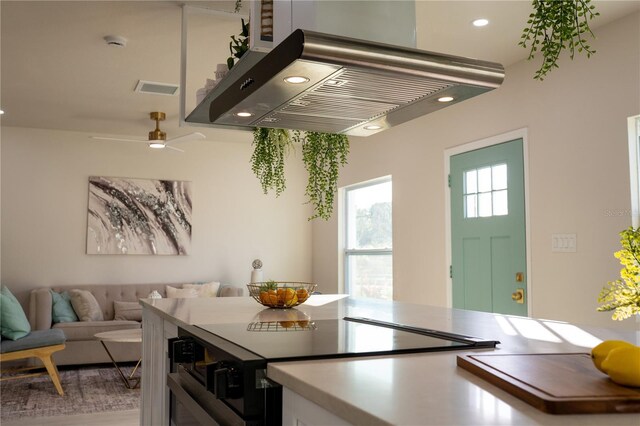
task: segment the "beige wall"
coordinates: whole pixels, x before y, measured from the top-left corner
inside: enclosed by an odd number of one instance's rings
[[[445,246],[445,206],[444,149],[523,128],[528,130],[528,141],[530,242],[532,267],[530,271],[532,316],[608,326],[634,327],[633,321],[613,324],[608,314],[595,312],[598,293],[606,282],[617,277],[619,266],[611,254],[618,249],[618,232],[631,224],[627,143],[627,117],[640,114],[640,15],[636,14],[601,28],[593,45],[598,52],[590,59],[579,57],[573,62],[565,60],[542,83],[532,79],[537,64],[524,61],[508,68],[503,87],[490,93],[367,138],[352,139],[349,165],[342,171],[340,185],[347,185],[386,175],[393,175],[394,296],[397,300],[444,306],[448,303]],[[337,217],[328,222],[313,222],[313,278],[327,289],[338,290]],[[552,233],[577,233],[577,253],[551,253]],[[609,216],[606,211],[624,212],[622,216]]]
[[[17,128],[2,128],[2,181],[2,282],[24,301],[28,289],[58,284],[193,282],[215,280],[242,287],[249,281],[252,260],[259,257],[264,262],[264,278],[308,281],[311,277],[311,226],[307,220],[311,210],[304,202],[305,171],[299,158],[292,155],[287,164],[287,190],[278,198],[263,195],[259,183],[250,170],[251,134],[247,132],[245,142],[200,141],[182,144],[185,153],[170,151],[151,151],[143,145],[91,140],[85,133]],[[86,255],[88,180],[89,175],[184,180],[192,181],[193,199],[193,225],[191,254],[187,256]]]

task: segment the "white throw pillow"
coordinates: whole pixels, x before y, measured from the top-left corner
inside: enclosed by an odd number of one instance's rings
[[[181,289],[169,286],[166,286],[166,290],[167,298],[194,298],[198,297],[198,292],[194,289],[191,288]]]
[[[74,289],[69,291],[72,306],[80,321],[103,321],[104,319],[102,310],[93,294],[89,291],[85,290]]]
[[[199,297],[217,297],[218,292],[220,287],[220,282],[208,282],[210,283],[196,284],[183,284],[182,289],[195,289],[197,292]]]

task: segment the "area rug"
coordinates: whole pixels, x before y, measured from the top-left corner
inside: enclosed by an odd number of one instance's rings
[[[59,368],[61,382],[65,395],[59,396],[48,375],[30,378],[4,381],[0,383],[0,419],[5,420],[26,417],[52,416],[120,411],[139,409],[140,403],[140,389],[127,389],[113,366],[68,368]],[[133,367],[124,366],[123,371],[127,376]]]

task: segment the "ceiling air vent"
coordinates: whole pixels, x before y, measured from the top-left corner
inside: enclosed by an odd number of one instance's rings
[[[156,82],[139,80],[136,87],[134,91],[140,93],[173,96],[178,93],[179,86],[174,84]]]

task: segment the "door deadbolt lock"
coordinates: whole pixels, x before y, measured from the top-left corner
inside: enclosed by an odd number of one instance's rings
[[[524,304],[524,289],[520,288],[519,288],[513,293],[512,293],[511,297],[515,302],[520,304]]]
[[[524,280],[524,274],[521,272],[517,272],[516,275],[516,282],[523,282]]]

